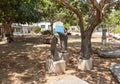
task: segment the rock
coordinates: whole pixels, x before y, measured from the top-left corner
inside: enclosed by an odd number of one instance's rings
[[[79,77],[69,75],[69,76],[64,77],[60,80],[56,81],[53,83],[50,84],[89,84],[87,82],[78,78]]]
[[[99,56],[104,57],[120,57],[120,49],[116,50],[102,50],[98,52]]]
[[[110,69],[112,73],[118,81],[120,84],[120,64],[113,64],[115,65],[111,65],[110,68]]]
[[[48,72],[60,73],[64,73],[65,71],[65,69],[66,65],[64,60],[54,61],[51,59],[47,59],[46,64],[46,70],[50,71]]]
[[[88,59],[78,59],[78,69],[85,70],[91,70],[92,68],[92,58]]]

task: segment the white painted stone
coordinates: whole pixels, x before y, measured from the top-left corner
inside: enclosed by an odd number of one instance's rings
[[[110,66],[110,69],[115,78],[117,79],[119,84],[120,84],[120,64],[114,64]]]
[[[51,59],[47,59],[46,62],[46,70],[50,72],[52,72],[53,62],[53,60]]]
[[[60,80],[56,81],[52,83],[49,84],[88,84],[86,81],[82,80],[79,78],[75,76],[69,75],[64,77]]]
[[[65,60],[66,64],[69,63],[69,53],[59,53],[59,57],[60,56],[62,60]]]
[[[93,65],[92,64],[92,58],[88,59],[87,60],[85,59],[78,59],[78,69],[85,70],[91,70]]]
[[[46,68],[49,72],[60,73],[64,73],[65,71],[65,69],[66,65],[64,60],[54,61],[52,59],[48,59],[46,62]]]
[[[103,57],[120,57],[120,49],[116,50],[102,50],[98,52],[99,55]]]

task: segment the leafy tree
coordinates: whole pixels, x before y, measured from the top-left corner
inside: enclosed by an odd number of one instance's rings
[[[62,20],[63,22],[67,28],[71,25],[78,25],[77,20],[78,22],[78,20],[74,13],[68,10],[64,10],[64,14],[65,13]],[[66,25],[70,25],[68,27]]]
[[[103,24],[107,27],[111,26],[120,25],[120,11],[118,10],[114,11],[113,11],[109,14],[107,14],[107,18],[105,18],[102,24]]]
[[[1,15],[0,20],[1,24],[2,23],[4,30],[4,36],[9,36],[10,38],[13,34],[13,30],[11,26],[11,25],[13,22],[22,23],[26,23],[26,22],[28,23],[35,22],[39,20],[38,15],[39,17],[39,14],[36,9],[36,5],[38,0],[0,0],[0,17]]]
[[[118,26],[112,30],[114,31],[112,32],[116,33],[120,33],[120,26]]]
[[[60,3],[66,8],[71,11],[77,16],[78,20],[78,24],[80,28],[81,34],[81,46],[82,58],[87,59],[89,59],[91,54],[92,49],[91,46],[91,39],[92,33],[96,27],[97,26],[101,23],[103,19],[104,19],[107,12],[108,11],[109,11],[112,6],[113,8],[116,4],[120,3],[120,0],[114,0],[116,1],[110,0],[100,0],[99,2],[96,0],[71,0],[73,1],[69,0],[55,0],[59,3]],[[84,19],[84,16],[87,14],[88,15],[87,20],[88,18],[87,22],[88,22],[86,26],[85,27],[85,23],[84,23],[86,19]]]
[[[51,23],[50,27],[51,25],[51,31],[53,35],[53,23],[56,21],[61,19],[60,13],[62,13],[58,10],[60,10],[59,7],[60,9],[59,5],[52,2],[51,1],[53,0],[43,0],[40,2],[38,3],[41,4],[41,3],[43,4],[38,6],[38,9],[40,13],[44,14],[41,16],[43,16],[42,20],[45,20],[50,22]],[[39,10],[39,9],[43,9],[41,10]]]
[[[51,24],[51,32],[53,32],[53,23],[56,21],[62,21],[65,25],[65,27],[69,27],[71,25],[77,25],[77,23],[76,19],[77,19],[75,15],[73,14],[75,13],[73,13],[62,6],[61,4],[57,3],[56,3],[52,0],[42,0],[42,5],[40,5],[39,6],[38,10],[41,9],[43,10],[38,11],[43,14],[42,16],[43,16],[42,20],[49,21]],[[41,4],[41,2],[39,3]],[[71,19],[73,20],[70,20]]]
[[[111,24],[118,25],[120,25],[120,11],[118,9],[117,11],[113,11],[110,15],[109,19],[110,18],[109,22],[110,20]]]

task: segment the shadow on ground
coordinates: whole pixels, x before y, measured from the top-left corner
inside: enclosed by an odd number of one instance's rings
[[[48,73],[45,70],[45,61],[50,55],[50,45],[48,44],[43,44],[42,41],[42,37],[38,36],[36,37],[16,37],[14,42],[10,44],[0,44],[0,84],[32,84],[36,83],[41,84],[45,84],[47,80],[46,78],[46,74],[49,78],[50,77]],[[66,70],[67,72],[68,70],[69,74],[75,75],[80,78],[87,81],[90,84],[117,84],[116,80],[114,78],[111,73],[109,68],[111,64],[120,62],[120,58],[107,58],[109,59],[100,58],[97,54],[93,54],[92,56],[93,60],[93,69],[89,71],[82,71],[77,69],[77,60],[80,55],[80,46],[79,37],[75,37],[75,41],[71,42],[69,42],[68,47],[68,51],[70,55],[69,59],[70,59],[69,63],[66,68]],[[93,43],[94,46],[101,45],[100,43]],[[69,71],[72,70],[75,72],[69,72]],[[63,75],[68,75],[68,73],[66,73]],[[56,77],[60,75],[55,76]]]
[[[102,58],[100,57],[96,54],[92,54],[92,56],[91,56],[93,60],[93,66],[92,70],[88,71],[86,71],[78,70],[77,65],[77,59],[79,58],[80,54],[80,42],[71,42],[73,43],[69,43],[69,48],[68,52],[70,53],[70,62],[67,68],[67,70],[74,70],[74,72],[70,74],[75,75],[80,78],[86,81],[90,84],[118,84],[118,83],[111,73],[110,68],[111,65],[115,63],[120,63],[120,58]],[[95,48],[112,48],[110,47],[115,48],[119,48],[118,46],[120,45],[118,44],[110,44],[110,43],[105,45],[105,46],[103,45],[99,42],[92,42],[92,46]]]
[[[10,44],[1,44],[0,47],[0,84],[32,84],[32,82],[36,82],[36,81],[40,83],[40,84],[44,84],[45,80],[46,82],[45,77],[45,60],[49,54],[49,45],[47,45],[41,46],[42,42],[42,40],[39,36],[38,38],[34,37],[29,38],[25,37],[26,38],[20,37],[19,38],[15,38],[15,42],[14,42]]]

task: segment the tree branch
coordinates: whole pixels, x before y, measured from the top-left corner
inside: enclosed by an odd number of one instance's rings
[[[99,4],[101,7],[102,9],[104,7],[105,3],[106,0],[101,0],[99,3]]]
[[[105,4],[103,8],[103,12],[104,11],[109,8],[116,5],[116,4],[120,3],[120,0],[117,1]]]
[[[75,13],[79,19],[79,23],[81,32],[84,32],[84,28],[83,23],[84,25],[83,21],[83,17],[82,14],[80,10],[74,7],[69,4],[69,0],[65,1],[67,0],[61,0],[63,5],[68,9]]]
[[[93,7],[98,11],[100,11],[101,7],[100,9],[100,6],[96,0],[91,0]]]

